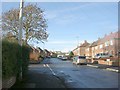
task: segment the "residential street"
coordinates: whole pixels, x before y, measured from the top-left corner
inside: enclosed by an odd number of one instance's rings
[[[69,61],[62,61],[58,59],[50,59],[50,60],[52,64],[49,64],[49,65],[52,69],[56,75],[56,76],[64,78],[64,82],[66,86],[67,84],[67,87],[72,88],[117,88],[118,86],[118,73],[107,71],[102,69],[98,69],[86,66],[87,65],[77,65],[79,66],[74,65]]]
[[[33,64],[29,65],[29,71],[27,75],[28,75],[25,81],[19,87],[20,88],[118,88],[118,73],[96,68],[90,67],[86,65],[73,65],[71,61],[62,61],[61,59],[53,58],[49,59],[47,58],[40,64]],[[14,86],[13,88],[17,87],[18,88],[18,86]]]
[[[99,89],[106,90],[110,89],[111,90],[118,90],[120,87],[120,31],[118,28],[118,13],[119,3],[112,0],[101,1],[97,2],[97,0],[71,0],[73,1],[65,0],[36,0],[38,1],[33,0],[29,1],[25,0],[16,0],[16,2],[12,0],[1,0],[1,14],[0,25],[2,26],[0,36],[1,44],[2,48],[0,54],[1,52],[1,75],[2,81],[0,86],[2,90],[13,89],[22,89],[26,88],[31,89],[29,88],[39,89],[50,88],[54,89],[58,88],[67,90],[78,89],[82,90],[87,88],[87,90],[95,90]]]

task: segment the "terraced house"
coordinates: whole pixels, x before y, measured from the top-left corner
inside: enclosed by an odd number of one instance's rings
[[[89,43],[85,40],[84,43],[83,42],[80,46],[76,46],[78,47],[73,50],[74,55],[80,55],[85,56],[86,54],[85,50],[87,49],[85,48],[91,44]]]
[[[74,49],[73,51],[74,55],[82,55],[89,56],[93,58],[94,58],[95,55],[99,53],[107,53],[111,54],[116,57],[120,52],[120,38],[119,34],[120,36],[120,31],[118,31],[116,32],[111,33],[113,32],[109,33],[111,34],[106,35],[102,38],[98,38],[98,40],[97,40],[92,43],[91,44],[86,41],[80,46]]]
[[[102,38],[100,38],[96,41],[91,44],[91,52],[90,53],[92,56],[93,58],[96,54],[101,53],[108,53],[114,56],[118,56],[118,54],[120,51],[120,45],[118,44],[119,40],[119,36],[120,32],[116,32],[112,33],[112,31],[110,34],[106,35]]]

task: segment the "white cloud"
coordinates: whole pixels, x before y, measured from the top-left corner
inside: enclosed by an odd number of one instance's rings
[[[87,4],[82,4],[79,6],[71,7],[65,8],[61,9],[63,8],[53,10],[51,11],[46,11],[45,13],[48,19],[55,19],[59,17],[59,16],[65,18],[63,17],[66,17],[66,16],[65,14],[62,16],[61,15],[61,13],[66,13],[64,12],[71,11],[69,12],[73,11],[78,10],[78,9],[86,7],[86,6],[94,4],[95,3],[90,4],[92,3],[85,3]],[[68,17],[70,17],[72,15],[74,14],[72,12],[71,15],[69,13],[69,16],[67,16]]]
[[[79,20],[79,21],[87,19],[86,18],[86,17],[82,15],[81,16],[78,14],[76,14],[72,13],[72,11],[74,11],[78,12],[79,9],[86,7],[90,7],[92,5],[97,5],[97,3],[82,3],[84,4],[79,3],[81,4],[73,7],[69,7],[63,8],[61,7],[60,9],[50,10],[52,11],[47,11],[45,12],[46,16],[49,21],[56,22],[58,24],[63,24],[61,25],[69,24],[75,22]],[[71,13],[67,14],[65,13],[67,12],[71,12]]]

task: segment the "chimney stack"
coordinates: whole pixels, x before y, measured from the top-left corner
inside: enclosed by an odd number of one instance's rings
[[[87,40],[84,40],[84,43],[87,43]]]

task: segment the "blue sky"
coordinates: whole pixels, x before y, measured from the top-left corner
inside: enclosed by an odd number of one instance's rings
[[[102,37],[106,34],[109,34],[110,32],[114,32],[118,30],[118,3],[116,2],[93,2],[52,2],[40,2],[36,4],[40,7],[45,10],[45,16],[47,20],[48,18],[48,26],[47,30],[50,35],[49,36],[48,40],[44,45],[40,43],[39,44],[35,44],[33,43],[34,46],[39,46],[42,48],[46,48],[49,50],[57,50],[66,51],[73,50],[78,44],[78,40],[80,44],[81,43],[85,40],[89,41],[87,42],[92,42],[96,40],[100,37]],[[7,2],[3,3],[2,4],[2,10],[5,11],[6,11],[13,8],[19,8],[19,3]],[[26,2],[25,4],[27,4]]]

